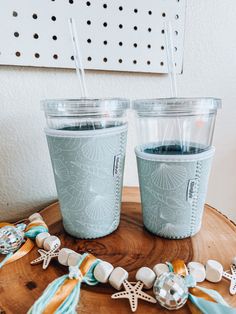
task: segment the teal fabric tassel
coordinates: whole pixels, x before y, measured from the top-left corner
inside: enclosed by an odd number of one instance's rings
[[[67,298],[60,306],[56,311],[55,314],[75,314],[77,313],[76,309],[79,302],[80,294],[81,282],[85,283],[89,285],[95,285],[99,282],[95,278],[93,274],[94,269],[100,261],[98,258],[92,265],[89,270],[83,278],[83,280],[78,282],[75,287]],[[33,305],[27,314],[41,314],[44,310],[47,305],[53,297],[59,288],[65,281],[70,276],[67,274],[53,281],[46,289],[42,295]],[[84,259],[88,254],[83,254],[77,266],[80,267],[80,266]]]
[[[43,232],[48,232],[48,228],[43,226],[35,226],[33,227],[29,230],[26,232],[25,233],[25,237],[32,239],[35,239],[37,235]]]
[[[213,303],[215,302],[208,301],[202,298],[197,297],[189,293],[189,298],[194,305],[199,309],[200,309],[203,314],[212,314],[210,313],[219,314],[236,314],[236,309],[229,306],[219,293],[217,291],[200,287],[197,287],[215,299],[218,303]]]
[[[8,254],[7,255],[1,262],[0,265],[0,270],[2,268],[7,261],[7,260],[15,253],[11,252]]]

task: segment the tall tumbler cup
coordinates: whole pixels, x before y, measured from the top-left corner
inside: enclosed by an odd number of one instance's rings
[[[42,106],[45,112],[47,123],[46,133],[51,160],[53,168],[63,222],[64,227],[67,232],[72,235],[79,238],[95,238],[104,236],[114,231],[119,225],[125,155],[127,132],[126,110],[129,106],[129,101],[125,99],[83,99],[63,100],[48,100],[42,101]]]
[[[137,100],[133,102],[133,108],[136,112],[136,120],[140,143],[135,149],[137,160],[144,225],[148,230],[157,235],[167,238],[179,239],[195,235],[200,230],[212,158],[214,154],[214,147],[211,146],[217,110],[221,105],[221,100],[212,98],[171,98],[163,99]]]

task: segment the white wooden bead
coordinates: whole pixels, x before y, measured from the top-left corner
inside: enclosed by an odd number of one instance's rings
[[[104,283],[108,282],[109,277],[111,274],[114,268],[113,265],[105,261],[102,261],[95,267],[94,272],[94,276],[98,282]]]
[[[215,283],[220,281],[222,279],[223,267],[220,263],[214,260],[208,260],[206,264],[206,279],[211,282]]]
[[[74,252],[70,254],[69,253],[68,260],[68,266],[74,266],[78,265],[79,261],[81,257],[81,254]]]
[[[124,281],[128,279],[128,272],[124,269],[121,267],[116,267],[112,272],[109,278],[109,282],[111,286],[118,290],[120,290]]]
[[[143,282],[146,289],[148,289],[152,288],[153,285],[156,277],[156,275],[153,270],[147,267],[142,267],[137,271],[136,276],[136,280],[139,281]]]
[[[43,244],[44,249],[49,251],[53,249],[57,244],[58,248],[60,247],[61,243],[60,239],[56,236],[48,236],[50,237],[46,238]]]
[[[233,257],[232,262],[230,262],[234,265],[236,265],[236,257]]]
[[[204,281],[206,277],[206,273],[204,265],[198,262],[191,262],[187,265],[190,275],[192,275],[196,282],[202,282]]]
[[[63,248],[59,251],[58,260],[58,261],[61,265],[68,266],[68,258],[70,254],[75,253],[73,250],[67,248]]]
[[[43,248],[44,241],[49,237],[50,237],[50,234],[47,232],[43,232],[41,233],[40,233],[36,236],[35,241],[36,239],[36,244],[39,248]]]
[[[169,272],[169,268],[166,264],[162,263],[160,263],[156,264],[153,268],[153,272],[154,271],[157,277],[158,277],[164,273],[167,272]]]
[[[38,213],[33,213],[35,214],[30,215],[28,219],[31,223],[32,222],[36,220],[38,220],[43,221],[43,217]]]

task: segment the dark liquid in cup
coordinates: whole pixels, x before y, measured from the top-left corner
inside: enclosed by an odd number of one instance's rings
[[[178,144],[173,144],[169,145],[163,145],[155,147],[149,148],[144,149],[144,152],[147,153],[151,154],[168,155],[182,155],[197,154],[205,151],[207,149],[203,148],[200,148],[196,146],[182,146]]]
[[[103,122],[103,124],[99,122],[83,122],[78,125],[74,126],[70,126],[58,129],[60,130],[67,131],[81,131],[96,130],[108,128],[117,127],[122,125],[122,123],[107,122],[104,124]]]

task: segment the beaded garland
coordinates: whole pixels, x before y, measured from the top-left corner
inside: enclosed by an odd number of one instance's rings
[[[28,314],[51,313],[57,312],[60,313],[76,313],[76,308],[79,300],[81,283],[84,282],[89,285],[94,285],[98,283],[109,283],[114,289],[121,290],[122,286],[125,290],[112,295],[113,299],[125,298],[129,300],[130,306],[134,313],[137,309],[139,299],[153,303],[158,302],[162,306],[170,310],[181,308],[189,299],[195,307],[202,309],[205,307],[204,313],[211,313],[217,310],[221,314],[235,313],[236,310],[229,307],[219,294],[215,291],[197,287],[195,283],[207,280],[213,282],[218,282],[223,278],[230,280],[230,293],[235,295],[236,269],[236,258],[233,258],[231,268],[231,275],[228,271],[224,271],[222,266],[219,262],[212,260],[208,260],[205,266],[197,262],[191,262],[186,266],[183,261],[179,260],[165,264],[161,263],[157,264],[151,269],[147,267],[141,267],[135,275],[137,282],[133,283],[128,281],[128,272],[121,267],[114,267],[108,262],[97,259],[93,255],[86,253],[82,255],[68,248],[60,248],[61,243],[59,238],[48,233],[48,229],[40,214],[34,214],[29,217],[30,222],[27,227],[23,224],[16,226],[3,226],[0,230],[0,254],[12,254],[19,249],[27,236],[36,240],[36,244],[39,248],[40,257],[30,263],[33,265],[43,262],[43,270],[48,267],[52,258],[57,258],[59,263],[69,267],[69,273],[57,279],[49,285],[43,294],[35,303],[28,312]],[[154,298],[141,290],[153,288]]]

